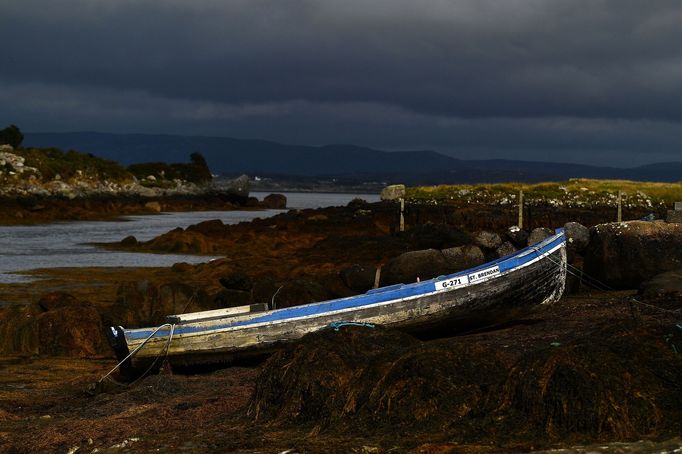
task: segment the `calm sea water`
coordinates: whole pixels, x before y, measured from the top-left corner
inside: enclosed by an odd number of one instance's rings
[[[29,275],[22,275],[17,272],[41,268],[67,267],[124,266],[148,267],[169,266],[177,262],[199,263],[207,261],[214,257],[165,254],[149,254],[106,251],[87,244],[119,241],[129,235],[134,235],[139,241],[145,241],[177,227],[186,227],[206,220],[219,219],[226,224],[233,224],[259,217],[263,218],[278,214],[280,210],[260,211],[220,211],[165,213],[160,215],[128,216],[119,221],[62,222],[42,225],[20,226],[0,226],[0,283],[25,282],[34,279]],[[344,205],[354,198],[359,197],[369,201],[378,201],[378,194],[285,193],[283,193],[287,196],[289,208],[313,208]],[[261,199],[269,193],[256,193],[251,194]]]

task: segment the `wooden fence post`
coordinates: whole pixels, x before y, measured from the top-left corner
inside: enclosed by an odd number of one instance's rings
[[[405,225],[404,224],[404,211],[405,203],[404,198],[401,197],[400,200],[400,228],[399,226],[400,232],[404,232]]]
[[[521,230],[523,227],[523,211],[524,203],[523,196],[524,198],[523,192],[521,189],[519,192],[519,200],[518,221],[518,226]]]
[[[617,205],[617,222],[622,222],[622,191],[618,190]]]

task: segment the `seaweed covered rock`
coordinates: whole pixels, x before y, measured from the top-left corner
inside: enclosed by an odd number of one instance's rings
[[[619,223],[601,224],[591,229],[590,241],[584,257],[584,269],[586,273],[614,288],[623,289],[636,289],[644,281],[664,272],[682,269],[682,224],[670,224],[658,222],[632,221]]]
[[[60,356],[87,357],[110,352],[104,337],[104,328],[100,314],[92,303],[78,300],[69,294],[57,292],[46,295],[37,303],[22,306],[18,305],[11,306],[0,313],[0,352],[4,354],[46,354]]]
[[[369,424],[392,431],[403,429],[437,432],[456,426],[466,418],[478,417],[485,402],[490,399],[490,395],[506,376],[506,370],[496,352],[487,347],[454,339],[445,339],[440,341],[427,342],[393,354],[384,355],[372,362],[358,380],[356,388],[349,395],[346,410],[353,410],[360,419],[366,420]]]
[[[682,360],[665,340],[671,338],[653,336],[647,333],[627,333],[599,334],[572,344],[531,352],[514,367],[500,393],[501,405],[497,413],[504,415],[500,419],[511,430],[518,431],[519,426],[526,426],[526,430],[546,436],[564,438],[571,435],[586,436],[590,439],[611,440],[630,439],[653,435],[663,430],[675,430],[682,402]],[[680,342],[680,335],[674,342]]]
[[[330,328],[304,336],[301,340],[277,352],[268,359],[257,381],[256,389],[249,412],[257,420],[277,421],[285,423],[308,422],[330,423],[344,417],[347,407],[351,412],[355,409],[355,405],[349,405],[348,399],[351,394],[356,394],[357,380],[371,361],[383,354],[400,351],[421,342],[406,334],[377,327],[372,328],[349,326],[336,331]]]
[[[506,371],[495,352],[483,346],[464,343],[454,339],[423,343],[405,334],[381,328],[354,327],[342,327],[339,331],[327,330],[309,335],[294,345],[275,354],[266,364],[257,382],[256,392],[250,407],[251,414],[258,420],[289,424],[308,423],[331,429],[358,428],[387,430],[395,433],[405,429],[416,431],[440,431],[476,414],[495,387],[505,379]]]
[[[165,322],[167,315],[222,308],[223,300],[209,298],[205,292],[187,284],[176,282],[155,282],[147,280],[123,283],[117,288],[116,304],[104,314],[106,324],[130,327],[157,326]]]

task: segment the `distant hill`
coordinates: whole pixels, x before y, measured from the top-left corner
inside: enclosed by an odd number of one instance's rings
[[[299,146],[260,140],[246,140],[222,137],[133,134],[114,134],[91,132],[68,133],[25,133],[24,145],[38,147],[56,147],[87,152],[128,165],[133,163],[154,161],[173,162],[185,162],[191,153],[197,151],[204,155],[212,172],[224,175],[246,173],[250,175],[341,178],[347,181],[369,181],[402,182],[409,184],[466,183],[515,181],[524,182],[556,181],[577,178],[627,179],[638,181],[654,181],[671,182],[682,181],[682,162],[664,163],[624,169],[573,164],[504,160],[460,160],[429,150],[390,152],[353,145]]]

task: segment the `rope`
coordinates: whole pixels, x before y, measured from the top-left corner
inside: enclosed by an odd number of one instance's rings
[[[144,373],[142,374],[135,380],[128,385],[129,387],[134,385],[140,380],[146,376],[155,366],[157,362],[162,355],[165,359],[167,356],[174,332],[176,324],[171,324],[170,332],[169,333],[168,340],[164,348],[160,354],[156,356],[156,357],[150,366],[146,369]]]
[[[127,360],[136,354],[149,340],[153,338],[156,333],[164,327],[169,326],[170,330],[169,338],[165,348],[165,353],[167,356],[168,349],[174,332],[175,324],[166,323],[156,328],[138,347],[137,347],[131,352],[112,369],[97,382],[100,383],[109,376],[115,371]],[[153,364],[154,365],[156,361],[162,355],[158,355]],[[151,370],[150,367],[143,376]]]
[[[271,299],[271,303],[270,308],[273,310],[277,309],[276,308],[275,302],[275,298],[280,291],[282,290],[283,286],[280,286],[277,290],[273,295]]]
[[[372,329],[376,326],[370,323],[362,322],[339,321],[335,321],[330,323],[327,327],[332,329],[335,331],[339,331],[341,327],[348,326],[353,326],[366,327]]]
[[[582,270],[567,263],[567,272],[572,275],[581,279],[582,282],[583,276],[587,278],[586,284],[597,290],[606,291],[617,291],[614,288],[586,273]],[[630,297],[629,300],[635,303],[664,312],[676,314],[681,310],[679,309],[672,310],[659,307],[639,300],[634,297]],[[547,258],[557,264],[549,255]],[[577,273],[573,270],[579,271],[580,274]]]

